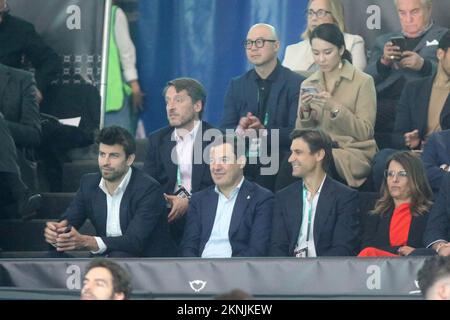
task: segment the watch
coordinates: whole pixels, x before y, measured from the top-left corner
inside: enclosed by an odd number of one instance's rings
[[[337,108],[335,109],[331,111],[330,111],[332,118],[336,118],[340,111],[340,110],[341,109]]]

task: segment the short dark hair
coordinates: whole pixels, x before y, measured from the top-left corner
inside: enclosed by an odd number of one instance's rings
[[[303,139],[307,143],[312,154],[316,153],[323,149],[325,153],[324,158],[322,162],[322,167],[324,171],[328,172],[331,166],[333,160],[332,149],[332,141],[329,135],[323,131],[319,129],[296,129],[291,133],[290,137],[292,141],[299,138]]]
[[[125,299],[129,299],[131,294],[132,290],[131,280],[129,274],[118,264],[114,261],[102,258],[97,258],[90,262],[86,269],[85,275],[92,269],[97,268],[104,268],[110,271],[112,275],[113,283],[113,289],[114,293],[123,293],[125,298]]]
[[[337,25],[330,23],[326,23],[318,26],[312,31],[309,40],[311,44],[313,39],[317,38],[328,42],[333,44],[339,49],[344,48],[344,52],[342,58],[347,60],[352,64],[352,56],[350,52],[346,48],[345,40],[343,34]]]
[[[241,157],[242,156],[246,157],[246,143],[245,139],[244,139],[239,136],[235,134],[227,134],[215,138],[213,142],[209,145],[210,149],[224,144],[231,144],[233,148],[233,152],[236,158],[237,159]]]
[[[183,90],[187,91],[188,96],[190,96],[194,104],[200,100],[202,104],[202,108],[199,114],[199,119],[201,119],[206,103],[206,91],[203,85],[198,81],[194,79],[190,78],[178,78],[168,82],[165,87],[163,91],[164,97],[169,87],[173,86],[178,94],[180,92]]]
[[[447,51],[450,46],[450,30],[443,35],[439,42],[438,49],[443,49],[441,50]]]
[[[105,127],[97,134],[96,141],[97,144],[100,145],[100,143],[108,145],[113,145],[118,144],[123,146],[127,159],[131,154],[135,154],[136,150],[136,144],[135,140],[129,132],[125,129],[121,127],[117,126],[112,126],[110,127]]]
[[[450,276],[450,256],[445,257],[439,256],[433,256],[425,261],[422,267],[418,273],[418,280],[419,286],[423,295],[425,296],[430,288],[439,280],[442,278]]]

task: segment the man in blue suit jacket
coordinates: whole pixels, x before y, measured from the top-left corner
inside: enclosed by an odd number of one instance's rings
[[[317,130],[295,130],[292,134],[291,154],[289,161],[294,169],[292,175],[303,180],[294,183],[276,193],[272,229],[272,233],[269,253],[271,256],[286,257],[350,256],[356,254],[358,228],[357,217],[358,199],[357,192],[327,176],[326,172],[332,164],[332,141],[324,132]]]
[[[422,154],[421,157],[425,167],[428,179],[433,190],[433,192],[438,193],[442,183],[442,181],[446,175],[450,175],[450,130],[445,130],[440,132],[435,133],[429,137]]]
[[[230,257],[249,257],[266,256],[270,235],[273,204],[273,194],[268,190],[246,180],[243,175],[243,169],[246,163],[242,141],[234,136],[227,136],[221,139],[216,139],[210,150],[210,170],[215,185],[193,195],[189,205],[185,230],[181,246],[181,254],[185,257],[221,258]]]
[[[424,236],[424,243],[427,248],[435,249],[436,253],[442,256],[450,256],[450,243],[448,242],[450,239],[450,175],[447,174],[443,179],[438,198],[432,208],[427,223]]]
[[[238,133],[247,134],[246,130],[253,129],[261,131],[263,136],[267,134],[267,144],[271,141],[272,129],[279,130],[279,144],[270,146],[272,155],[282,159],[289,149],[290,140],[289,135],[294,128],[298,109],[300,85],[304,78],[287,68],[283,67],[277,57],[280,45],[275,28],[265,24],[257,24],[250,29],[244,43],[248,60],[255,68],[238,77],[231,80],[225,98],[224,112],[221,124],[222,129],[234,129]],[[254,167],[248,166],[247,170],[252,167],[253,171],[248,172],[255,181],[270,189],[274,186],[274,175],[268,176],[260,176]]]
[[[163,196],[160,184],[149,176],[131,166],[135,158],[135,142],[130,133],[122,128],[114,126],[101,130],[97,139],[99,146],[99,166],[101,173],[88,174],[82,177],[80,184],[80,188],[71,204],[62,216],[60,222],[48,222],[44,233],[46,241],[56,247],[57,252],[68,252],[78,249],[88,250],[95,254],[106,254],[112,257],[152,257],[175,256],[175,250],[169,236]],[[86,219],[90,220],[96,229],[96,236],[81,235],[77,230],[85,223]]]

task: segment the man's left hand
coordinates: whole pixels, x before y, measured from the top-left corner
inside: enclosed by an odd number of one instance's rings
[[[399,64],[402,68],[406,68],[411,69],[416,71],[420,71],[422,68],[424,64],[424,60],[420,55],[415,52],[411,51],[404,51],[402,55],[402,59]]]
[[[189,201],[187,198],[181,198],[177,196],[164,194],[164,196],[167,202],[171,204],[171,210],[169,213],[168,218],[168,222],[171,223],[176,220],[180,218],[186,213],[188,209]]]

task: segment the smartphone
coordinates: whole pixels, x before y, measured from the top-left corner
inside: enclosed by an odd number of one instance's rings
[[[405,51],[406,47],[406,39],[403,37],[399,36],[397,37],[393,37],[389,40],[393,43],[393,45],[398,47],[401,49],[398,51],[402,52]]]
[[[306,86],[301,88],[301,95],[305,94],[309,94],[313,95],[318,93],[319,92],[317,88],[313,86]]]
[[[175,192],[174,196],[175,195],[180,198],[185,198],[189,199],[191,198],[191,194],[182,186]]]

